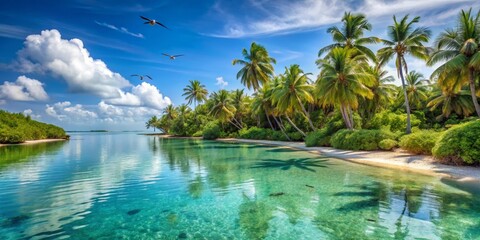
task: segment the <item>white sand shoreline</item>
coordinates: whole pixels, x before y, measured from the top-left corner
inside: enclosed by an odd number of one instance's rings
[[[457,166],[447,165],[436,162],[431,156],[421,155],[417,155],[406,152],[374,151],[356,151],[335,149],[330,147],[306,147],[304,142],[289,142],[262,140],[238,139],[217,139],[217,141],[228,142],[237,142],[270,145],[291,148],[305,151],[348,161],[367,165],[376,166],[399,169],[406,171],[410,171],[428,175],[447,177],[463,182],[480,182],[480,168],[465,166]]]
[[[50,142],[62,141],[66,141],[68,139],[42,139],[38,140],[28,140],[23,143],[9,144],[0,144],[0,147],[7,146],[24,145],[28,145],[41,143]]]

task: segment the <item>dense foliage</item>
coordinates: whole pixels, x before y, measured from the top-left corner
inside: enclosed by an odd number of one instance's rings
[[[0,111],[0,143],[19,143],[24,142],[27,140],[50,139],[61,138],[66,138],[67,136],[65,132],[62,128],[55,126],[51,124],[47,124],[33,120],[28,116],[18,113],[11,113],[1,110]]]
[[[394,139],[395,135],[389,131],[385,130],[368,130],[364,129],[358,130],[349,130],[345,129],[339,131],[332,136],[331,141],[331,145],[335,148],[341,149],[358,150],[376,150],[380,149],[379,143],[386,139]]]
[[[431,155],[433,146],[434,147],[437,140],[440,137],[441,133],[430,130],[421,130],[423,131],[418,131],[408,135],[401,137],[399,144],[401,148],[413,153],[418,154],[427,154]]]
[[[260,128],[256,127],[250,127],[252,128],[245,129],[245,128],[239,131],[239,135],[238,136],[239,138],[250,139],[262,139],[267,140],[286,141],[287,137],[280,131],[275,131],[271,129]]]
[[[332,146],[338,148],[356,150],[391,150],[399,146],[414,153],[430,154],[441,132],[456,124],[478,118],[480,114],[480,109],[477,98],[480,94],[480,14],[462,10],[454,28],[447,30],[439,36],[432,45],[430,30],[423,26],[420,17],[411,16],[393,17],[385,39],[365,36],[373,28],[365,15],[346,12],[343,16],[341,26],[331,26],[327,32],[332,36],[333,44],[321,47],[316,63],[319,69],[317,76],[305,72],[296,64],[275,69],[275,61],[265,47],[253,42],[248,49],[243,49],[239,59],[233,59],[233,65],[239,66],[237,77],[245,87],[254,91],[252,95],[246,95],[243,89],[229,91],[221,90],[209,93],[199,81],[193,79],[184,89],[185,99],[189,105],[193,102],[193,109],[186,105],[168,106],[161,117],[152,117],[146,125],[170,134],[185,136],[202,136],[208,139],[220,137],[296,141],[305,140],[307,146]],[[409,62],[410,57],[425,61],[428,65],[441,64],[431,76],[423,76],[420,69],[410,69]],[[444,144],[436,147],[439,159],[460,158]],[[396,65],[396,76],[389,76],[385,65],[390,62]],[[376,52],[368,46],[379,43],[385,45]],[[401,86],[392,85],[397,76],[401,81]],[[479,134],[471,136],[471,141],[476,142],[479,138]],[[467,163],[473,161],[469,154],[464,154]],[[466,145],[457,146],[463,150]]]
[[[325,128],[315,131],[309,133],[305,139],[305,144],[307,147],[322,146],[326,146],[324,147],[330,146],[330,143],[331,133],[329,133],[327,128]]]
[[[219,136],[220,138],[221,131],[220,126],[219,128],[218,123],[214,122],[210,122],[206,124],[202,132],[203,134],[203,139],[212,140],[217,139]]]
[[[390,139],[385,139],[381,141],[380,141],[378,145],[380,149],[385,150],[391,150],[398,146],[398,142],[396,140]]]
[[[433,149],[433,155],[445,162],[459,164],[459,163],[472,164],[476,164],[480,163],[480,119],[472,122],[467,123],[456,126],[448,130],[442,135]]]
[[[379,129],[383,127],[387,127],[393,132],[399,132],[397,131],[406,132],[407,115],[403,113],[398,114],[390,111],[383,111],[377,114],[365,125],[369,128],[374,129]],[[416,115],[411,115],[411,127],[418,127],[421,123],[421,121],[417,119]]]

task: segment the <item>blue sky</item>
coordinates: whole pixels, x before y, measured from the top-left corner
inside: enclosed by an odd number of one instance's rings
[[[319,48],[331,43],[331,38],[326,32],[327,27],[338,24],[344,11],[363,12],[373,25],[373,29],[368,35],[386,37],[386,26],[392,24],[392,14],[421,16],[421,25],[431,28],[434,38],[446,27],[452,26],[460,10],[472,7],[477,11],[480,6],[479,1],[461,0],[365,0],[361,1],[321,0],[257,0],[233,1],[229,0],[151,1],[101,1],[85,0],[53,1],[49,0],[39,1],[5,0],[0,3],[0,95],[0,108],[14,112],[23,112],[41,121],[57,124],[68,130],[106,129],[111,130],[142,130],[146,119],[153,115],[159,115],[163,107],[170,103],[179,105],[185,102],[182,96],[182,90],[189,80],[197,79],[205,85],[210,92],[222,89],[244,88],[235,77],[239,67],[231,64],[233,59],[241,57],[241,50],[248,47],[253,41],[264,45],[273,57],[277,59],[276,73],[284,72],[284,67],[294,63],[316,76],[318,72],[315,62]],[[419,60],[409,59],[409,69],[420,71],[428,77],[432,70]],[[170,30],[157,26],[143,25],[140,15],[163,22]],[[141,81],[130,74],[148,74],[154,79]],[[173,61],[162,55],[162,53],[186,55]],[[386,69],[394,75],[394,67],[391,63]],[[380,45],[371,48],[378,49]]]

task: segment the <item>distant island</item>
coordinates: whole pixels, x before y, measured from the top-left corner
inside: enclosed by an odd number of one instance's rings
[[[32,120],[30,116],[26,116],[20,113],[11,113],[6,111],[0,110],[0,143],[22,143],[28,140],[55,139],[68,139],[69,137],[66,133],[64,129],[54,125],[50,124],[43,123],[38,121]]]

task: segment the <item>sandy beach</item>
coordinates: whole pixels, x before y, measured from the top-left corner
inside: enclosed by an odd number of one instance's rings
[[[464,166],[456,166],[441,164],[435,161],[432,156],[422,155],[417,155],[406,152],[376,151],[356,151],[335,149],[330,147],[306,147],[304,142],[288,142],[263,140],[235,139],[218,139],[218,141],[229,142],[237,142],[270,145],[296,149],[323,155],[324,156],[336,158],[356,163],[374,166],[400,169],[413,172],[430,175],[446,177],[458,180],[464,182],[480,181],[480,168]]]
[[[62,141],[66,141],[66,139],[43,139],[39,140],[28,140],[23,143],[13,144],[0,144],[0,147],[4,146],[21,145],[28,145],[40,143],[51,142]]]

